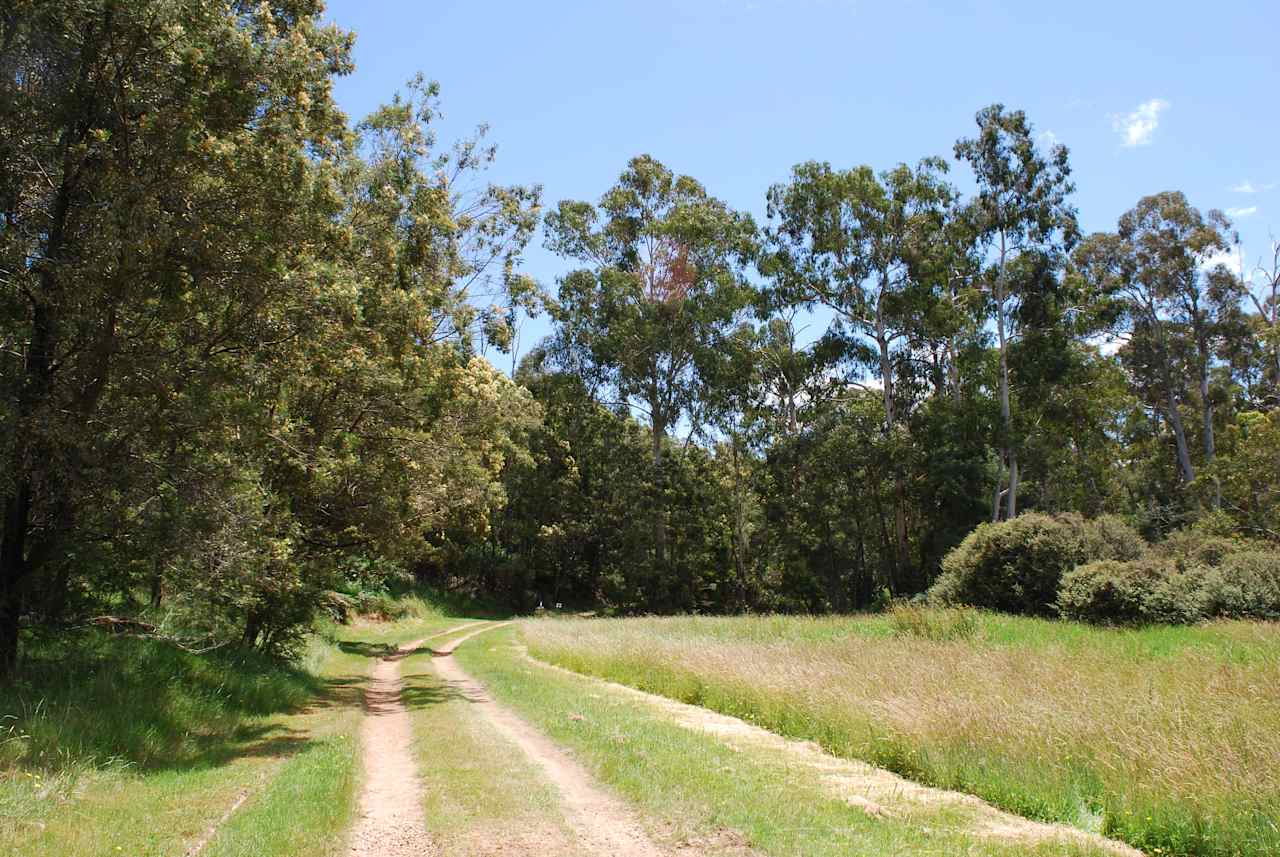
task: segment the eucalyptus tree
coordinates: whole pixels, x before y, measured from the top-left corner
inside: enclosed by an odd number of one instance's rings
[[[546,218],[548,248],[585,266],[561,278],[554,316],[616,394],[616,403],[643,413],[651,429],[651,457],[658,483],[654,513],[654,556],[659,569],[666,564],[667,528],[662,478],[668,433],[691,414],[700,397],[705,365],[754,295],[744,272],[755,253],[756,232],[753,220],[713,197],[693,178],[675,173],[648,155],[632,158],[617,183],[596,203],[563,200]]]
[[[1262,386],[1269,389],[1264,397],[1271,409],[1280,408],[1280,241],[1272,240],[1270,264],[1264,264],[1260,261],[1249,274],[1246,280],[1250,287],[1247,292],[1247,300],[1256,313],[1257,338],[1262,352],[1265,356],[1260,374]]]
[[[954,192],[943,178],[947,165],[939,159],[924,159],[914,168],[903,164],[877,175],[868,165],[839,171],[827,163],[809,162],[794,167],[790,182],[772,187],[767,197],[771,225],[768,230],[769,252],[764,269],[772,276],[777,302],[797,306],[822,306],[833,312],[844,334],[851,335],[850,352],[858,354],[863,340],[870,340],[874,351],[866,358],[880,384],[884,435],[895,440],[904,410],[896,385],[915,317],[932,299],[932,282],[920,274],[930,247],[939,234]],[[900,570],[909,566],[905,475],[899,467],[896,477],[895,527],[896,561]]]
[[[1092,234],[1076,251],[1075,264],[1096,287],[1121,304],[1130,338],[1123,353],[1150,405],[1162,410],[1173,434],[1180,480],[1187,486],[1197,477],[1182,411],[1190,398],[1185,381],[1188,375],[1195,379],[1200,415],[1204,462],[1211,463],[1215,454],[1214,400],[1209,381],[1224,327],[1236,315],[1242,295],[1240,281],[1222,266],[1208,267],[1214,256],[1227,250],[1229,224],[1222,214],[1213,210],[1206,216],[1190,205],[1181,192],[1166,192],[1145,197],[1119,219],[1117,232]]]
[[[1018,334],[1017,315],[1025,286],[1034,287],[1035,279],[1021,283],[1011,277],[1014,262],[1027,253],[1045,256],[1056,264],[1077,238],[1076,211],[1068,201],[1073,189],[1066,146],[1055,144],[1043,155],[1036,144],[1031,125],[1022,111],[1007,111],[1002,104],[993,104],[976,113],[977,136],[956,142],[955,157],[970,164],[978,187],[966,210],[977,239],[987,258],[986,276],[999,353],[998,391],[1002,423],[999,445],[1000,465],[994,492],[993,520],[1003,515],[1010,519],[1017,514],[1019,473],[1018,454],[1010,392],[1009,347]]]
[[[931,300],[918,306],[912,340],[928,365],[936,394],[949,396],[956,405],[960,404],[968,388],[976,388],[982,379],[974,377],[974,363],[981,363],[990,338],[983,328],[985,320],[985,297],[982,290],[982,260],[975,234],[975,226],[961,198],[956,195],[944,213],[942,225],[931,237],[927,252],[920,254],[916,261],[918,276],[931,283]]]
[[[783,308],[756,329],[754,340],[753,410],[762,422],[768,440],[795,436],[809,420],[815,409],[839,394],[839,382],[834,372],[843,355],[843,344],[835,337],[824,336],[806,345],[801,344],[801,329],[797,327],[797,308]]]

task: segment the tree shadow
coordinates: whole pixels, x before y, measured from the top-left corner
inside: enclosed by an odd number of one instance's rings
[[[403,676],[404,686],[400,695],[401,701],[408,710],[417,710],[454,701],[474,702],[478,700],[472,698],[466,691],[450,682],[442,681],[433,674],[422,673]]]
[[[344,653],[366,658],[377,659],[394,655],[397,649],[393,644],[364,641],[343,640],[337,643],[337,647]]]
[[[302,712],[316,699],[340,700],[341,694],[359,691],[330,684],[308,673],[255,652],[223,651],[196,655],[161,641],[94,633],[31,648],[15,681],[0,692],[0,762],[30,769],[57,769],[122,763],[141,772],[198,769],[221,765],[244,756],[284,757],[305,749],[311,743],[305,732],[280,723],[262,723],[257,718]]]

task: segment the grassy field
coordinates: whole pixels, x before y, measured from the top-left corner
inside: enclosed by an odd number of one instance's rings
[[[454,620],[416,604],[407,622],[333,628],[312,638],[306,657],[295,668],[246,652],[193,655],[162,642],[90,632],[54,645],[33,646],[17,683],[4,689],[0,704],[0,854],[69,857],[125,854],[140,857],[181,854],[203,842],[202,857],[340,854],[360,771],[355,737],[362,715],[360,693],[372,660],[389,644],[443,628]]]
[[[707,854],[832,855],[851,853],[925,855],[1093,854],[1098,850],[1081,843],[1012,842],[988,835],[964,805],[897,805],[883,815],[858,810],[829,788],[831,779],[766,746],[739,746],[684,725],[619,689],[523,659],[520,646],[549,663],[715,709],[936,786],[970,792],[1027,817],[1063,822],[1125,840],[1152,855],[1272,855],[1280,851],[1280,624],[1236,623],[1119,631],[974,613],[912,610],[879,616],[832,618],[545,619],[490,631],[465,642],[455,657],[505,703],[560,744],[642,814],[656,839],[676,849],[689,842]],[[0,853],[20,855],[173,855],[202,843],[201,857],[336,855],[342,852],[361,776],[357,741],[361,693],[373,660],[404,643],[459,624],[444,612],[414,602],[399,621],[362,622],[316,634],[303,661],[292,667],[246,653],[189,654],[164,643],[95,633],[31,650],[21,681],[0,696]],[[554,790],[532,763],[472,711],[473,703],[437,676],[425,648],[401,665],[423,781],[426,820],[433,838],[451,854],[485,854],[497,848],[579,854]]]
[[[496,697],[569,750],[602,782],[644,812],[654,838],[679,853],[681,846],[691,846],[706,854],[760,854],[775,857],[840,857],[857,854],[909,857],[999,857],[1097,855],[1100,849],[1067,843],[1008,842],[976,835],[966,809],[947,806],[900,806],[890,813],[875,816],[853,806],[828,788],[821,773],[801,766],[784,753],[734,747],[709,733],[687,728],[629,696],[578,676],[523,661],[513,629],[502,629],[465,643],[455,654],[465,668],[487,685]]]
[[[978,614],[910,611],[887,616],[812,619],[765,617],[737,618],[555,619],[525,623],[523,632],[531,654],[551,663],[741,717],[789,736],[813,740],[835,754],[865,760],[925,783],[970,792],[1022,815],[1101,831],[1157,855],[1275,855],[1280,845],[1280,625],[1224,621],[1200,627],[1104,630],[1073,624]]]

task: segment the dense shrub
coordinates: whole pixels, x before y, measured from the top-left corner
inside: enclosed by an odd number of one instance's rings
[[[1110,624],[1186,623],[1196,621],[1205,615],[1201,590],[1203,573],[1197,569],[1186,571],[1172,560],[1156,557],[1148,557],[1134,561],[1102,560],[1081,565],[1063,575],[1058,596],[1058,606],[1062,616],[1083,621]]]
[[[1194,534],[1180,534],[1156,546],[1142,559],[1129,562],[1104,561],[1082,565],[1063,576],[1057,604],[1064,617],[1107,624],[1186,623],[1216,617],[1266,619],[1280,619],[1280,553],[1261,545],[1217,537],[1201,537]]]
[[[1005,522],[981,525],[943,559],[943,573],[930,591],[930,601],[950,605],[967,605],[1013,613],[1053,616],[1061,577],[1079,564],[1102,560],[1130,560],[1139,557],[1146,545],[1138,534],[1117,518],[1106,517],[1088,521],[1077,514],[1050,515],[1029,513]]]
[[[1212,616],[1277,620],[1280,616],[1280,550],[1252,549],[1238,552],[1225,557],[1217,567],[1206,570],[1201,578],[1201,596],[1205,611]]]
[[[1151,547],[1151,554],[1174,561],[1185,567],[1214,568],[1221,564],[1227,557],[1240,551],[1258,547],[1254,543],[1194,528],[1188,528],[1175,532]]]

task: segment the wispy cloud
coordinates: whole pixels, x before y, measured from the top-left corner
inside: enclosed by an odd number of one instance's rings
[[[1254,194],[1270,190],[1276,187],[1276,183],[1271,183],[1264,185],[1256,185],[1249,180],[1245,180],[1229,189],[1233,192],[1247,194]]]
[[[1059,139],[1053,130],[1044,130],[1039,136],[1039,140],[1049,147],[1055,146],[1059,143]]]
[[[1222,265],[1237,276],[1241,276],[1243,269],[1243,261],[1239,252],[1228,249],[1216,251],[1202,258],[1200,262],[1201,269],[1208,271]]]
[[[1159,98],[1154,98],[1139,105],[1135,110],[1124,116],[1113,116],[1113,129],[1120,133],[1125,147],[1135,147],[1149,145],[1158,126],[1160,114],[1170,107],[1169,101]]]
[[[1241,207],[1227,208],[1225,212],[1230,218],[1239,219],[1249,217],[1258,212],[1258,206],[1249,206],[1247,207]]]

